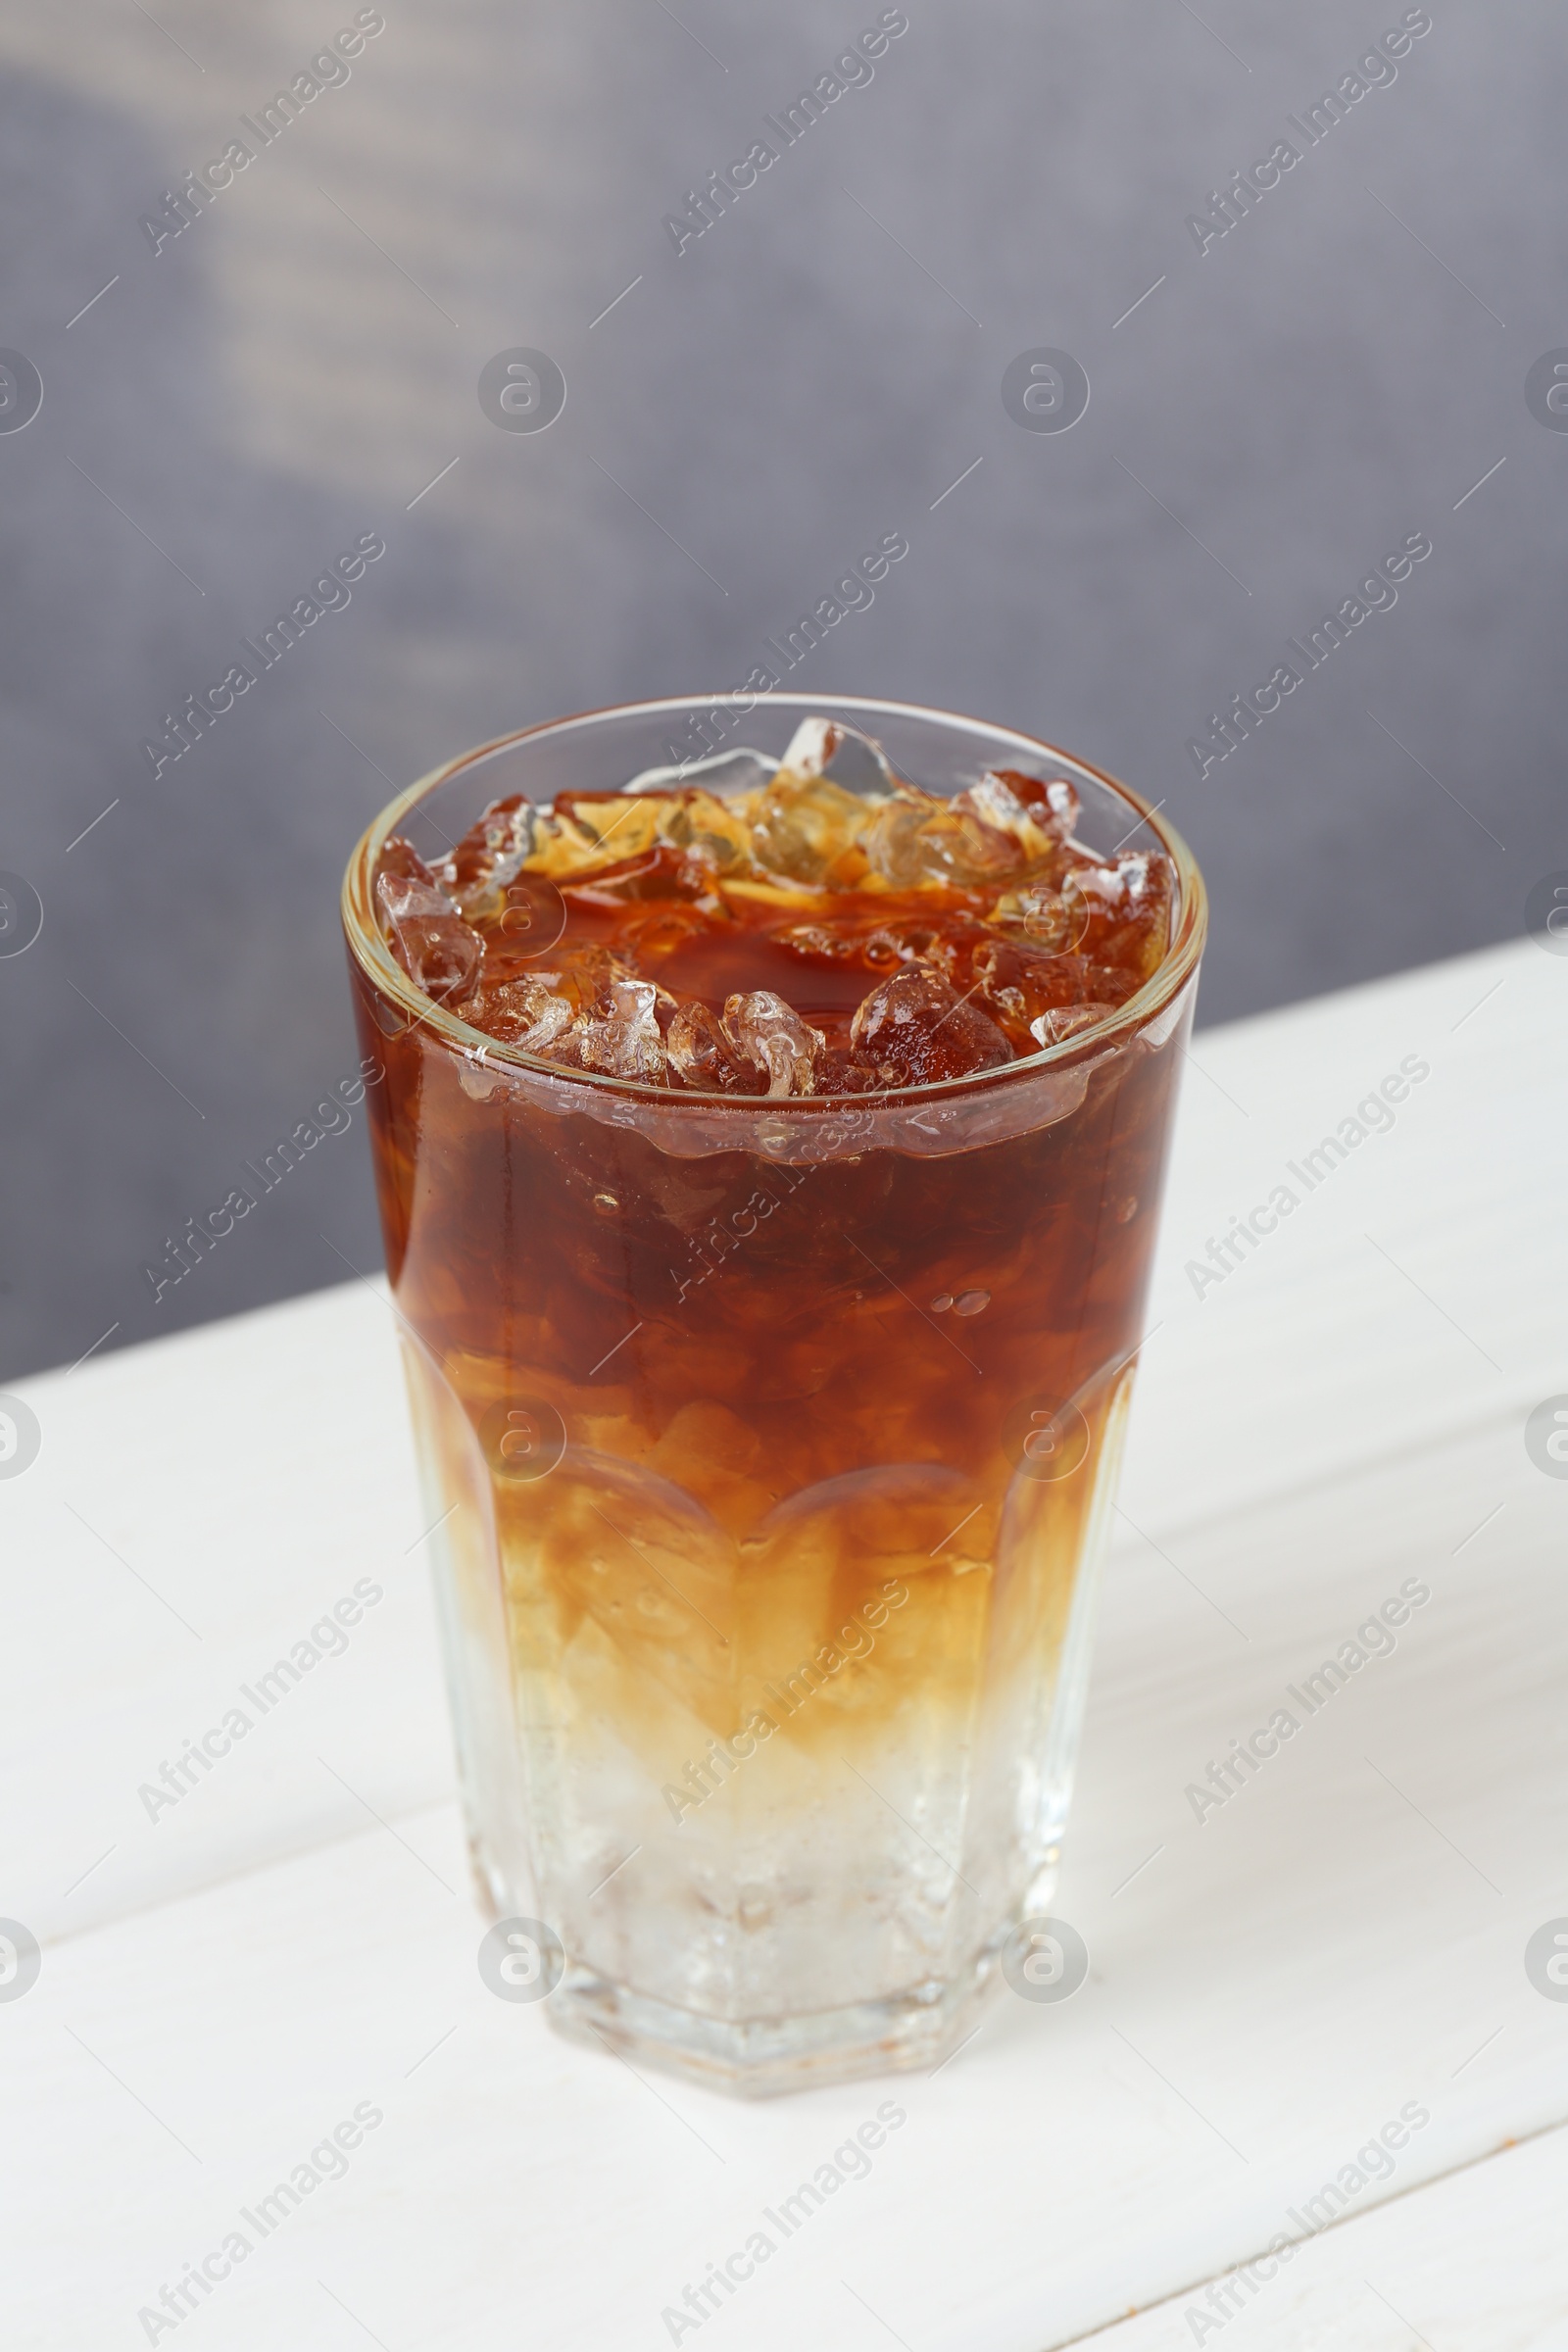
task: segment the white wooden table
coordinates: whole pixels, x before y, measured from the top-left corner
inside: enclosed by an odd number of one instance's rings
[[[999,1996],[977,2037],[943,2071],[748,2108],[572,2047],[481,1984],[402,1398],[383,1294],[367,1282],[19,1385],[43,1427],[38,1460],[0,1486],[0,1907],[43,1943],[38,1982],[0,2008],[0,2341],[38,2352],[103,2352],[151,2340],[217,2352],[654,2347],[1041,2352],[1100,2331],[1106,2352],[1191,2345],[1500,2352],[1568,2344],[1568,2007],[1528,1981],[1526,1941],[1568,1908],[1568,1489],[1526,1455],[1527,1411],[1568,1386],[1568,1227],[1563,1207],[1568,965],[1526,942],[1200,1037],[1189,1076],[1058,1910],[1089,1941],[1090,1981],[1060,2007]],[[1197,1296],[1183,1268],[1409,1055],[1431,1074],[1227,1279]],[[662,2317],[891,2095],[906,2123],[722,2308],[681,2330]],[[1186,1791],[1411,1578],[1431,1596],[1240,1790],[1198,1820]],[[154,1819],[137,1793],[365,1577],[384,1595],[255,1730]],[[242,2216],[348,2123],[351,2147],[265,2236]],[[210,2281],[175,2325],[137,2319],[205,2257]],[[1210,2285],[1283,2233],[1295,2249],[1232,2287]],[[1355,2162],[1387,2125],[1397,2152]]]

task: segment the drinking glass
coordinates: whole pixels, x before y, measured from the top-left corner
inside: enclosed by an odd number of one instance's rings
[[[385,1075],[369,1092],[379,1203],[428,1520],[468,1838],[482,1899],[505,1929],[514,1984],[542,1988],[559,2029],[749,2094],[936,2061],[962,2036],[1019,1924],[1048,1910],[1085,1699],[1095,1590],[1136,1368],[1164,1163],[1206,919],[1201,878],[1172,827],[1123,785],[1041,740],[960,716],[860,698],[773,694],[744,711],[720,697],[656,702],[550,722],[468,752],[403,793],[355,849],[342,898],[358,1021]],[[394,832],[437,862],[496,798],[603,790],[734,744],[774,759],[808,714],[873,737],[900,776],[948,797],[996,768],[1071,781],[1084,804],[1077,838],[1099,853],[1162,855],[1175,873],[1170,944],[1158,968],[1116,1012],[1028,1059],[955,1080],[853,1097],[717,1098],[560,1067],[483,1036],[420,992],[390,953],[373,909],[376,858]],[[549,955],[550,898],[522,905]]]

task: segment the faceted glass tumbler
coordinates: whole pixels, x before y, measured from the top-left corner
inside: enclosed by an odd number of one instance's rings
[[[771,695],[745,713],[712,699],[661,702],[554,722],[474,750],[408,790],[368,830],[352,858],[342,900],[359,1025],[385,1076],[369,1088],[379,1202],[424,1490],[471,1854],[485,1905],[549,1951],[547,2014],[560,2030],[747,2094],[935,2062],[963,2035],[1018,1924],[1049,1907],[1085,1697],[1095,1590],[1134,1375],[1170,1127],[1206,919],[1201,878],[1172,829],[1125,787],[1039,740],[957,716],[853,698]],[[877,740],[900,776],[948,796],[996,767],[1069,778],[1084,803],[1078,837],[1100,853],[1161,852],[1176,873],[1171,944],[1159,968],[1118,1011],[1065,1043],[981,1076],[846,1099],[708,1097],[559,1068],[484,1037],[422,996],[390,955],[372,911],[375,860],[394,831],[437,860],[494,799],[613,789],[720,743],[777,758],[803,716],[835,719]]]

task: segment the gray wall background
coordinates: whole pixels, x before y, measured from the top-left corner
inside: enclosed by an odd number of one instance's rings
[[[0,443],[6,616],[0,639],[0,866],[24,874],[46,906],[42,936],[0,965],[0,1377],[283,1297],[379,1262],[362,1121],[325,1145],[156,1308],[138,1265],[354,1064],[334,901],[348,847],[390,791],[464,745],[556,711],[731,682],[878,535],[902,529],[911,552],[790,681],[952,705],[1054,736],[1166,802],[1207,870],[1215,906],[1201,1014],[1222,1019],[1517,934],[1531,883],[1567,862],[1561,594],[1568,442],[1526,410],[1527,368],[1568,337],[1562,242],[1565,69],[1558,9],[1433,0],[1431,33],[1229,234],[1200,255],[1183,221],[1404,14],[1376,0],[908,0],[909,30],[711,230],[677,258],[660,222],[693,182],[736,155],[880,11],[818,0],[764,14],[718,0],[586,1],[545,11],[499,0],[385,0],[386,29],[195,224],[154,256],[137,220],[354,18],[320,0],[219,10],[210,0],[67,0],[1,19],[0,172],[8,261],[0,338],[42,372],[42,411]],[[138,742],[367,529],[388,554],[187,757],[153,782]],[[1435,553],[1239,753],[1199,780],[1184,741],[1414,530]],[[544,434],[498,431],[475,397],[481,366],[510,346],[541,347],[566,374],[566,410]],[[1089,372],[1092,404],[1070,433],[1020,430],[1000,398],[1006,364],[1032,346],[1064,347]]]

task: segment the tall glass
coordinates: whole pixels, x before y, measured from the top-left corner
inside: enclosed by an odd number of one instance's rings
[[[1200,877],[1181,841],[1134,793],[1041,741],[954,715],[853,698],[770,695],[739,721],[733,705],[665,701],[553,722],[473,751],[408,790],[368,830],[350,861],[343,902],[358,1019],[386,1078],[370,1089],[379,1201],[429,1521],[469,1838],[482,1896],[497,1916],[542,1922],[565,1956],[547,2010],[558,2027],[748,2093],[936,2061],[960,2036],[1017,1924],[1050,1903],[1085,1694],[1094,1592],[1131,1392],[1171,1121],[1206,916]],[[1091,848],[1162,852],[1176,874],[1171,945],[1156,974],[1101,1026],[983,1076],[851,1098],[708,1098],[558,1067],[486,1038],[431,1004],[391,956],[372,910],[375,860],[394,831],[436,859],[502,795],[606,790],[725,739],[775,757],[810,713],[874,736],[900,775],[948,796],[997,767],[1072,780]]]

